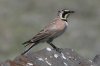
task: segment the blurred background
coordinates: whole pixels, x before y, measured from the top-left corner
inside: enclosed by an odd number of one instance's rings
[[[64,8],[72,10],[74,10],[76,13],[70,16],[68,20],[69,22],[69,26],[66,32],[60,37],[55,40],[54,39],[54,44],[59,47],[62,48],[71,48],[78,52],[78,53],[84,57],[89,58],[91,58],[100,53],[100,12],[100,0],[0,0],[0,61],[4,61],[8,59],[13,59],[27,49],[29,47],[25,48],[22,44],[22,43],[31,38],[38,32],[42,29],[41,28],[48,23],[57,16],[57,11],[62,9]],[[38,45],[31,50],[35,52],[47,47],[51,47],[48,44],[44,43],[39,45]]]

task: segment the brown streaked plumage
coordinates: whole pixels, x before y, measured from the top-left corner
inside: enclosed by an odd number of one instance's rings
[[[23,45],[27,46],[31,44],[32,44],[31,47],[21,54],[23,55],[27,52],[34,46],[40,43],[41,42],[47,42],[49,44],[55,49],[59,52],[60,52],[59,48],[57,48],[54,44],[53,46],[52,42],[54,39],[62,34],[63,34],[67,27],[68,26],[67,19],[70,14],[70,13],[74,13],[74,11],[72,11],[64,9],[65,10],[59,11],[58,17],[57,15],[57,18],[56,18],[42,29],[42,30],[31,39],[23,43]]]

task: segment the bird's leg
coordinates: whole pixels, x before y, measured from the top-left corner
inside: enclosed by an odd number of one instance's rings
[[[57,52],[61,53],[61,49],[57,47],[51,42],[49,43]]]
[[[57,49],[57,48],[54,44],[50,42],[49,44],[55,49]]]
[[[61,53],[61,49],[55,46],[51,41],[47,41],[47,43],[53,47],[57,52]]]

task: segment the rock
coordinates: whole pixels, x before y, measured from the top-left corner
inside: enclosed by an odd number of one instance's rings
[[[93,62],[91,60],[87,59],[84,58],[77,53],[72,49],[67,49],[69,48],[63,49],[60,50],[63,52],[60,53],[53,49],[49,48],[45,48],[45,49],[35,52],[31,52],[31,51],[24,55],[21,55],[15,58],[12,62],[13,63],[9,62],[8,61],[8,65],[1,65],[4,66],[18,66],[16,65],[21,66],[94,66]]]

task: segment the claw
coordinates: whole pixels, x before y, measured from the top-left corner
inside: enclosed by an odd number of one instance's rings
[[[60,48],[56,48],[55,50],[60,53],[62,52],[62,49]]]

